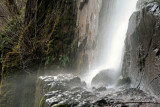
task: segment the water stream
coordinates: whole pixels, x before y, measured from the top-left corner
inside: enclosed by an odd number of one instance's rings
[[[100,22],[99,35],[100,37],[98,41],[98,50],[99,56],[97,61],[96,62],[96,66],[92,67],[88,73],[86,74],[85,75],[84,80],[89,84],[90,84],[93,77],[102,70],[105,69],[114,69],[115,72],[112,73],[112,78],[116,78],[120,75],[122,62],[123,58],[124,48],[124,43],[128,26],[129,20],[129,19],[132,14],[136,9],[136,4],[138,0],[105,0],[107,1],[103,1],[103,3],[100,18]]]

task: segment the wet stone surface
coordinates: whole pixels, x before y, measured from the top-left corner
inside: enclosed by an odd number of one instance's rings
[[[156,98],[152,96],[141,90],[133,88],[123,89],[122,87],[121,89],[119,88],[115,89],[103,87],[89,89],[88,87],[87,89],[85,82],[81,81],[81,80],[79,77],[71,75],[72,74],[59,74],[61,75],[53,76],[41,76],[40,79],[42,82],[43,80],[46,86],[46,83],[48,87],[50,87],[48,91],[45,95],[46,100],[45,102],[47,106],[45,107],[160,107],[160,105],[159,104],[155,104],[158,102]]]

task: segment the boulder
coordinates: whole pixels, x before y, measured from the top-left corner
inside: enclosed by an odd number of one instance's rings
[[[98,73],[92,80],[91,85],[95,87],[107,86],[112,84],[113,83],[112,74],[111,73],[115,71],[111,69],[105,69],[107,70],[103,70]]]
[[[154,102],[152,101],[157,102],[157,100],[153,97],[149,95],[145,92],[141,90],[133,88],[127,89],[116,90],[112,89],[106,89],[106,87],[95,88],[95,90],[91,90],[86,87],[83,86],[83,83],[79,77],[73,75],[67,74],[60,74],[56,76],[41,76],[39,79],[39,87],[37,87],[39,91],[40,92],[36,94],[43,94],[43,98],[41,95],[41,100],[40,100],[36,102],[40,102],[39,105],[35,105],[35,107],[96,107],[113,106],[121,106],[126,107],[122,104],[127,101],[135,101],[135,102],[139,101],[139,102],[143,101]],[[155,106],[153,105],[155,104],[146,105],[145,103],[141,105],[145,106],[144,107],[148,106],[153,107],[159,107],[159,105]],[[136,104],[127,104],[127,107],[133,106],[137,107]],[[113,70],[105,70],[108,71],[108,72]],[[110,94],[113,93],[115,94]],[[118,105],[117,104],[118,101]]]
[[[94,90],[97,92],[107,91],[106,90],[108,89],[105,87],[100,87]]]

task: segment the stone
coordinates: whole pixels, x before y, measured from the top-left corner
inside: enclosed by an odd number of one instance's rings
[[[81,11],[83,9],[84,5],[88,3],[88,0],[81,0],[79,8]]]
[[[138,10],[132,14],[131,18],[130,18],[126,41],[125,43],[126,47],[124,58],[123,68],[122,69],[124,77],[128,77],[131,78],[132,87],[144,89],[156,95],[160,95],[160,84],[159,86],[160,80],[159,76],[160,66],[159,50],[160,48],[160,28],[159,30],[160,22],[160,9],[159,11],[160,6],[159,1],[153,0],[152,1],[148,0],[147,2],[143,3],[143,6]]]
[[[102,91],[106,91],[108,89],[105,87],[101,87],[94,90],[100,92]]]
[[[114,72],[114,70],[110,69],[106,69],[108,70],[103,70],[98,73],[92,80],[91,85],[95,87],[101,87],[111,85],[113,82],[112,77],[111,79],[112,75],[111,77],[111,72]]]
[[[146,101],[151,102],[157,102],[157,100],[153,97],[149,95],[145,92],[141,90],[135,88],[123,89],[119,90],[113,89],[109,90],[107,87],[107,89],[104,87],[96,88],[92,90],[88,89],[85,87],[83,87],[83,83],[79,77],[69,74],[60,74],[56,76],[44,76],[40,77],[41,82],[40,86],[42,87],[46,87],[47,85],[49,90],[47,90],[45,92],[45,100],[44,105],[43,107],[67,107],[103,107],[108,106],[125,107],[125,105],[124,105],[126,101],[131,102],[135,101],[136,102]],[[65,90],[58,88],[54,87],[57,84],[60,84]],[[137,107],[136,104],[126,104],[127,107],[133,106]],[[155,104],[147,105],[148,106],[155,107],[159,107],[159,105],[155,106],[153,105]],[[75,80],[78,84],[74,84],[75,83],[71,80]],[[42,88],[40,91],[40,92],[44,91],[44,88]],[[144,102],[143,106],[146,107],[146,105]],[[74,85],[69,85],[70,83],[74,83],[72,84]],[[69,86],[66,88],[65,88],[68,84]],[[54,88],[49,88],[50,87],[52,87],[53,86]],[[54,84],[55,85],[53,85],[50,84]],[[76,85],[80,84],[79,85],[79,86]]]

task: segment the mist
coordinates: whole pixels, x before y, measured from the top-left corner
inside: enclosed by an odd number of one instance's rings
[[[104,0],[102,4],[103,4],[102,7],[100,14],[99,34],[98,43],[97,49],[95,53],[97,53],[97,57],[94,63],[94,66],[92,66],[87,74],[86,73],[84,79],[89,85],[91,82],[92,78],[102,70],[109,69],[113,69],[115,72],[110,73],[110,74],[115,82],[117,81],[117,77],[119,77],[121,72],[121,68],[123,59],[124,49],[124,43],[126,36],[128,25],[130,17],[132,14],[136,9],[136,4],[138,0],[111,0],[113,1],[108,0]]]

